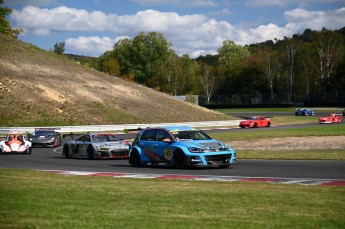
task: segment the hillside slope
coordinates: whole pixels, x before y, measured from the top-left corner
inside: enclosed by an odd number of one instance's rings
[[[197,106],[177,100],[167,95],[134,83],[125,81],[116,77],[110,76],[81,65],[61,56],[48,52],[26,43],[0,34],[0,126],[37,126],[60,125],[107,124],[136,123],[169,122],[219,120],[227,120],[228,116]]]

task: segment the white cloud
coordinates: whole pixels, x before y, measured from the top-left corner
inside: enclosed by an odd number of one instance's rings
[[[281,39],[285,36],[292,36],[291,31],[284,27],[284,28],[279,27],[276,25],[271,23],[267,25],[261,25],[254,29],[250,29],[250,31],[248,34],[247,41],[244,41],[244,44],[256,43],[261,41],[272,40],[275,38]]]
[[[70,38],[65,41],[66,49],[67,52],[74,51],[83,53],[84,55],[97,56],[104,53],[105,52],[113,49],[113,45],[116,43],[116,39],[112,39],[108,37],[99,37],[95,36],[91,37],[87,37],[81,36],[82,37],[74,38]]]
[[[301,32],[307,28],[315,30],[319,30],[324,27],[328,29],[337,29],[341,28],[345,26],[345,7],[331,11],[308,11],[304,9],[296,9],[289,11],[285,11],[285,17],[288,22],[286,26],[294,29],[293,33],[294,32]]]
[[[213,0],[131,0],[131,2],[136,3],[138,3],[144,5],[162,5],[166,4],[177,5],[187,7],[213,7],[217,5],[217,1]]]
[[[280,27],[272,23],[265,25],[261,25],[255,28],[252,28],[248,30],[237,30],[234,40],[238,43],[243,45],[261,42],[268,40],[278,39],[282,39],[285,37],[290,37],[294,34],[301,33],[306,29],[320,30],[324,27],[328,29],[337,29],[341,28],[345,26],[345,7],[331,11],[309,11],[302,9],[296,9],[289,11],[285,11],[285,17],[288,23],[284,26]]]
[[[155,31],[160,32],[170,41],[172,42],[175,48],[186,49],[193,51],[196,49],[216,49],[222,44],[222,40],[230,38],[232,27],[228,22],[215,20],[199,14],[187,15],[182,16],[173,12],[161,12],[153,10],[140,11],[134,15],[126,15],[120,16],[113,14],[107,14],[97,11],[88,12],[84,10],[69,8],[63,6],[51,9],[41,9],[36,7],[28,6],[19,11],[15,11],[12,18],[19,25],[37,35],[48,35],[49,31],[74,32],[91,32],[96,33],[101,31],[114,33],[118,36],[123,36],[134,37],[142,31],[147,32]],[[109,41],[101,38],[96,41],[95,36],[88,40],[92,45],[83,45],[87,42],[85,37],[80,37],[77,39],[70,39],[66,40],[66,45],[75,46],[79,40],[80,46],[80,50],[85,49],[85,52],[90,53],[90,46],[94,49],[93,53],[100,53],[110,45],[100,46],[101,41],[105,42]]]
[[[108,20],[117,15],[107,15],[102,12],[98,11],[93,11],[89,13],[88,11],[84,10],[69,8],[62,6],[56,8],[50,9],[43,9],[36,7],[30,6],[26,6],[20,11],[14,10],[13,14],[11,15],[11,19],[21,26],[32,30],[35,34],[35,30],[39,30],[43,29],[51,31],[80,31],[78,32],[87,31],[100,31],[109,30],[109,25]]]
[[[49,5],[56,2],[56,0],[5,0],[5,4],[9,6],[14,6],[19,5],[23,6],[28,5],[40,6]]]
[[[37,36],[48,36],[50,34],[50,30],[48,29],[41,28],[43,29],[36,29],[32,32]]]
[[[70,8],[62,6],[50,9],[27,6],[21,10],[12,12],[11,19],[16,22],[17,26],[24,28],[26,32],[24,36],[30,33],[41,36],[45,36],[52,32],[74,32],[79,33],[77,38],[70,38],[65,40],[68,51],[76,51],[85,55],[91,54],[95,56],[99,55],[112,48],[116,40],[108,37],[122,37],[124,36],[132,38],[137,35],[142,31],[147,32],[153,31],[162,33],[173,45],[176,51],[179,55],[188,54],[193,57],[201,53],[215,53],[217,49],[221,47],[224,40],[228,39],[242,45],[256,43],[274,39],[275,38],[280,39],[291,36],[295,33],[303,32],[307,28],[319,30],[325,27],[329,29],[336,29],[344,27],[345,15],[345,8],[341,8],[333,11],[308,11],[304,9],[296,9],[285,12],[286,25],[281,26],[271,23],[253,28],[236,28],[227,21],[220,21],[200,14],[180,15],[174,12],[162,12],[154,10],[150,10],[140,11],[132,15],[123,15],[109,14],[99,11],[88,11],[80,9]],[[94,35],[89,37],[85,36],[83,32]],[[204,2],[213,2],[206,0],[194,0]],[[100,33],[108,35],[100,37]],[[159,0],[155,2],[163,2]]]
[[[343,0],[243,0],[246,6],[257,8],[258,7],[262,8],[273,7],[277,7],[281,8],[286,7],[290,5],[297,5],[300,7],[306,7],[311,6],[317,4],[323,4],[340,3],[345,1]]]
[[[289,2],[288,0],[258,0],[247,0],[246,3],[246,5],[253,7],[282,7],[286,6]]]
[[[190,2],[190,6],[195,7],[212,7],[216,6],[216,3],[214,1],[210,0],[194,0]]]
[[[226,8],[222,8],[221,10],[215,11],[210,12],[209,15],[221,15],[226,16],[233,15],[233,13],[230,9]]]

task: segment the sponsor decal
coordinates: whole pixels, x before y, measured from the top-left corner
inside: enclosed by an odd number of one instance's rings
[[[172,150],[169,148],[165,148],[164,151],[165,158],[168,160],[171,160],[172,158]]]
[[[153,161],[157,162],[162,161],[160,156],[153,152],[145,148],[144,151],[145,154]]]

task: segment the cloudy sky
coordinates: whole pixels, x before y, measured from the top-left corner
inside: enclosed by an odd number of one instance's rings
[[[217,49],[221,47],[224,40],[231,40],[240,45],[251,44],[277,38],[290,37],[294,34],[301,33],[306,29],[320,30],[324,27],[333,30],[345,27],[345,0],[4,0],[4,6],[13,9],[13,13],[7,18],[13,28],[23,28],[25,32],[19,38],[24,41],[47,50],[51,50],[56,42],[65,42],[65,53],[92,56],[98,56],[111,49],[119,39],[126,37],[133,38],[141,32],[149,32],[153,31],[162,33],[167,40],[171,42],[177,54],[187,54],[191,57],[217,53]]]

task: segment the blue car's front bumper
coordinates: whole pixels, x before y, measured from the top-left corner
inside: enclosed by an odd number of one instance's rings
[[[197,167],[199,166],[203,167],[212,166],[225,166],[223,167],[229,166],[236,163],[236,156],[235,152],[230,152],[232,153],[217,154],[213,154],[207,153],[191,155],[192,154],[186,155],[186,162],[187,166]]]

